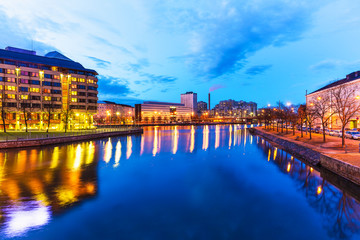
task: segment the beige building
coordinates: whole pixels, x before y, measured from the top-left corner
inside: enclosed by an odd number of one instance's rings
[[[316,101],[326,98],[329,99],[329,114],[333,113],[335,110],[333,106],[333,100],[332,91],[340,87],[350,88],[355,90],[354,98],[360,100],[360,70],[347,75],[346,78],[333,82],[311,93],[306,95],[306,104],[307,108],[314,107]],[[341,122],[336,113],[331,117],[327,126],[328,128],[337,129],[341,129]],[[349,124],[345,127],[352,129],[360,127],[360,112],[351,118]],[[315,122],[315,126],[321,126],[321,120],[316,118]]]
[[[161,123],[182,122],[186,122],[190,121],[193,114],[193,109],[185,106],[185,104],[178,103],[156,102],[149,101],[142,104],[135,104],[135,118],[136,122],[141,123]]]
[[[6,128],[19,130],[25,128],[25,121],[30,129],[46,129],[48,125],[48,120],[50,116],[50,129],[57,130],[64,129],[66,123],[68,129],[83,129],[92,127],[93,117],[97,110],[97,84],[98,80],[96,71],[84,68],[81,64],[72,60],[57,52],[51,52],[43,56],[36,55],[36,52],[12,47],[8,47],[4,50],[0,48],[0,95],[1,99],[0,110],[4,113]],[[67,120],[63,121],[67,115]],[[4,128],[1,123],[0,128]]]
[[[103,124],[113,124],[111,125],[120,124],[132,124],[134,120],[134,107],[128,105],[115,103],[116,102],[104,101],[98,101],[98,111],[96,115],[94,115],[94,119],[95,123],[100,125]]]

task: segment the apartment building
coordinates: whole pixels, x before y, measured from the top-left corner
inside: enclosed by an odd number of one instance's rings
[[[93,123],[93,116],[97,111],[97,90],[98,86],[97,71],[85,68],[79,63],[74,61],[55,51],[42,56],[36,55],[36,52],[12,47],[8,47],[5,49],[0,49],[0,109],[5,117],[6,128],[19,130],[25,128],[25,122],[29,129],[37,129],[41,130],[49,128],[55,130],[70,129],[84,129],[91,128]],[[4,128],[1,124],[0,128]]]
[[[98,101],[98,110],[97,114],[94,115],[94,120],[96,124],[108,124],[112,125],[123,124],[132,124],[134,119],[133,120],[134,114],[134,107],[125,104],[121,104],[109,101]]]

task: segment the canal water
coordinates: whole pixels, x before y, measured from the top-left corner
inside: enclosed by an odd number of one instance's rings
[[[321,169],[314,169],[258,137],[250,135],[246,125],[218,125],[214,126],[149,127],[145,129],[144,134],[32,149],[14,150],[0,152],[0,239],[199,239],[308,239],[360,239],[360,192],[358,187]]]

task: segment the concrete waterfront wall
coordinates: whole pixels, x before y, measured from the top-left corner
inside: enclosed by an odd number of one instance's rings
[[[90,134],[75,136],[65,136],[53,137],[38,139],[33,139],[6,141],[0,142],[0,149],[22,148],[29,147],[37,147],[46,145],[61,144],[74,142],[81,141],[85,141],[102,138],[113,137],[132,134],[139,134],[143,133],[143,129],[135,129],[124,131],[118,131],[98,133]]]
[[[265,132],[265,131],[254,128],[250,128],[250,133],[260,136],[269,141],[277,145],[282,149],[307,162],[314,166],[319,166],[321,172],[321,168],[328,170],[360,186],[360,168],[347,163],[329,156],[323,154],[319,152],[309,144],[301,143],[291,139],[287,139],[283,137]]]
[[[331,157],[325,155],[321,155],[320,158],[320,162],[321,166],[333,172],[338,174],[351,181],[355,183],[360,184],[360,168],[347,163]]]
[[[322,154],[313,149],[312,148],[301,145],[295,141],[281,137],[281,136],[274,135],[258,129],[254,128],[249,128],[250,133],[260,136],[271,142],[276,144],[277,145],[282,149],[288,152],[298,158],[301,158],[306,161],[315,166],[319,164],[320,162],[320,155]]]

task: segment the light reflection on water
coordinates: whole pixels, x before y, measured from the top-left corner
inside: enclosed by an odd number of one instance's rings
[[[167,225],[168,233],[166,239],[209,239],[236,238],[269,239],[269,231],[278,231],[261,224],[261,218],[278,219],[267,223],[281,229],[284,235],[278,234],[275,239],[296,239],[296,228],[303,230],[302,236],[321,236],[321,239],[355,239],[359,236],[360,222],[359,188],[323,170],[318,171],[256,136],[249,135],[245,125],[218,125],[210,126],[145,127],[144,134],[37,149],[0,152],[0,238],[23,237],[30,237],[34,239],[46,239],[65,227],[55,216],[69,216],[68,222],[74,217],[89,221],[83,214],[91,214],[97,209],[102,209],[103,214],[93,218],[101,232],[106,232],[107,228],[119,230],[112,235],[107,235],[103,238],[116,239],[122,236],[126,239],[142,239],[153,235],[155,240],[162,238],[162,225]],[[302,216],[297,224],[290,213],[279,216],[271,211],[282,212],[276,201],[283,201],[308,211],[309,216]],[[138,225],[141,218],[157,219],[161,222],[149,229]],[[163,184],[170,180],[172,175],[185,180],[176,181],[177,187],[166,188]],[[257,230],[261,234],[251,234],[248,217],[256,219]],[[204,217],[193,222],[187,217],[183,221],[181,215],[187,213],[191,218],[198,219],[199,210]],[[202,193],[213,197],[204,202],[198,201]],[[76,230],[85,231],[80,221],[73,223]],[[321,219],[317,230],[312,229],[314,219]],[[275,194],[271,193],[264,200],[260,196],[274,188]],[[81,214],[75,209],[79,203],[85,204]],[[250,214],[251,204],[265,210],[258,212],[257,208]],[[294,196],[302,202],[300,207],[291,200]],[[141,207],[148,204],[153,207],[142,212]],[[94,233],[88,239],[98,239],[102,236]],[[298,224],[304,220],[309,222],[307,228]],[[253,184],[251,190],[243,189],[249,182]],[[235,178],[229,178],[231,171],[236,171]],[[117,202],[121,202],[122,211],[117,210]],[[115,204],[115,209],[107,212],[107,207],[112,209],[110,204]],[[179,228],[186,226],[186,230],[172,229],[175,225]],[[269,166],[276,166],[275,170],[269,172]],[[73,235],[71,228],[63,232],[69,231],[68,237]],[[146,182],[139,180],[148,174]],[[153,204],[148,197],[157,199]],[[124,186],[126,190],[121,191],[118,186]],[[242,215],[249,216],[242,222]],[[196,210],[190,206],[196,203]],[[204,173],[205,178],[198,182]],[[228,188],[235,184],[239,187]],[[286,186],[284,179],[290,182]],[[284,190],[282,185],[289,187]],[[179,208],[179,213],[173,208]],[[211,212],[217,212],[214,217]],[[147,187],[142,189],[144,183]]]

